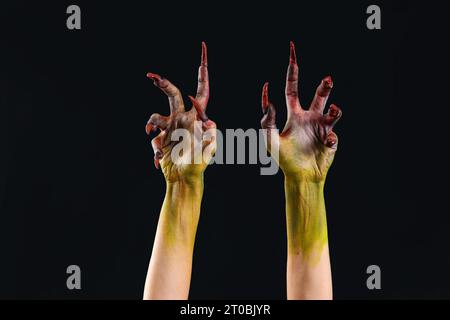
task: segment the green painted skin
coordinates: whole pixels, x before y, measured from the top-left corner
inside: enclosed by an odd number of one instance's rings
[[[189,181],[181,180],[174,182],[168,182],[166,188],[166,195],[162,206],[158,228],[163,231],[163,237],[168,246],[179,245],[186,246],[190,249],[193,249],[198,221],[199,221],[201,203],[204,188],[203,175]]]
[[[327,173],[333,161],[337,146],[328,147],[321,143],[313,133],[315,115],[305,111],[302,115],[302,119],[290,127],[289,133],[282,133],[279,138],[279,164],[285,176],[286,215],[287,227],[288,253],[292,255],[301,255],[309,264],[314,265],[319,261],[324,249],[328,243],[326,213],[324,195],[324,186]]]
[[[199,219],[202,199],[204,188],[204,173],[211,159],[215,152],[215,139],[213,139],[213,148],[210,149],[211,153],[203,158],[200,164],[176,164],[172,162],[171,156],[172,150],[175,145],[167,142],[164,143],[165,147],[162,148],[163,154],[160,164],[166,183],[166,192],[164,201],[162,206],[158,228],[161,232],[165,243],[171,248],[175,246],[186,247],[193,251],[197,226]],[[193,142],[194,122],[196,118],[195,108],[189,111],[175,114],[179,118],[176,122],[178,128],[188,129],[191,133],[191,138]],[[209,128],[215,128],[215,123],[209,120],[206,123]],[[205,147],[210,144],[204,141],[202,151],[202,155]],[[194,150],[193,143],[190,150]],[[171,135],[168,132],[166,139]]]

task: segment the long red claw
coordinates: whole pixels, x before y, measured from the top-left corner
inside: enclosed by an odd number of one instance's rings
[[[264,114],[268,111],[269,104],[268,95],[268,87],[269,83],[267,82],[266,82],[263,87],[262,96],[262,110]]]
[[[295,46],[293,42],[294,41],[290,41],[290,64],[296,64],[297,62],[296,54],[295,50]]]
[[[197,112],[197,113],[199,117],[202,121],[203,122],[207,122],[208,120],[208,118],[206,114],[203,110],[199,103],[198,103],[194,97],[190,96],[188,96]]]
[[[162,152],[158,150],[155,155],[154,158],[154,164],[157,170],[158,168],[159,170],[159,161],[163,156]]]
[[[149,72],[148,72],[146,76],[155,82],[157,81],[161,81],[162,79],[162,77],[160,75]]]
[[[207,67],[208,66],[207,53],[207,49],[206,44],[203,40],[202,43],[202,47],[201,62],[201,66],[203,66]]]

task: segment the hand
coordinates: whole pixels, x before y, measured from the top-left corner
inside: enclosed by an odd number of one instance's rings
[[[215,131],[216,125],[213,121],[209,120],[205,112],[209,97],[209,84],[207,64],[207,51],[206,44],[202,41],[202,48],[201,63],[198,73],[198,84],[196,97],[189,96],[193,106],[189,111],[185,111],[182,95],[177,87],[172,84],[169,80],[163,78],[157,74],[152,73],[148,73],[147,77],[153,80],[155,86],[161,89],[168,97],[170,108],[170,116],[163,116],[156,113],[152,114],[146,126],[147,135],[159,128],[160,132],[151,142],[154,152],[154,163],[157,168],[161,167],[165,177],[168,182],[172,182],[189,179],[197,177],[203,173],[212,157],[215,151],[216,146]],[[181,158],[177,153],[178,161],[190,155],[190,160],[181,163],[172,158],[172,150],[183,141],[172,141],[172,135],[176,129],[187,129],[190,135],[190,140],[188,152],[181,153]],[[194,140],[201,148],[201,159],[198,163],[194,163],[195,156],[194,151],[198,152],[200,150],[194,150]],[[194,134],[195,123],[199,124],[199,131],[202,135]],[[203,139],[205,131],[209,137]]]
[[[318,87],[314,98],[308,110],[303,109],[299,102],[298,87],[298,68],[294,44],[290,42],[290,62],[288,67],[285,91],[288,116],[285,126],[281,134],[270,132],[268,146],[269,152],[275,147],[279,147],[279,164],[285,175],[316,182],[323,182],[336,152],[338,139],[332,129],[343,113],[337,106],[332,104],[327,113],[323,114],[324,109],[333,84],[330,76],[324,78]],[[261,121],[262,129],[276,129],[275,118],[276,114],[274,106],[268,99],[268,83],[264,83],[262,95],[262,108],[264,115]]]

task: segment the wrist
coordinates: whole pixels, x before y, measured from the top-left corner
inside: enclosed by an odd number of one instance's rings
[[[186,180],[182,179],[166,183],[166,192],[159,223],[165,237],[168,243],[191,247],[192,248],[194,244],[196,231],[199,219],[201,204],[203,193],[203,178],[199,179],[192,179]]]
[[[324,181],[310,180],[300,176],[285,176],[286,217],[287,227],[288,253],[295,255],[301,254],[305,257],[320,254],[328,241],[326,214],[324,198]]]

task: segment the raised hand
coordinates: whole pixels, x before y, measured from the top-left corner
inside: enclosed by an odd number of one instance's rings
[[[279,147],[279,164],[285,175],[294,175],[299,178],[315,181],[324,181],[328,170],[333,160],[337,147],[338,139],[332,128],[340,118],[342,114],[341,110],[332,103],[326,115],[323,112],[333,84],[330,76],[325,77],[318,86],[313,101],[308,109],[302,108],[299,98],[298,87],[298,67],[294,44],[290,42],[290,59],[287,74],[285,92],[288,115],[284,130],[277,136],[272,136],[276,134],[273,130],[270,135],[269,151],[274,147]],[[268,83],[265,82],[262,93],[262,109],[264,114],[261,123],[263,129],[276,129],[276,113],[274,105],[268,99]]]
[[[155,130],[160,130],[159,134],[151,141],[154,151],[154,163],[157,168],[161,167],[166,180],[166,192],[160,215],[144,290],[144,299],[188,299],[192,265],[192,258],[204,187],[204,180],[203,173],[215,151],[216,145],[216,124],[207,118],[205,111],[209,96],[209,85],[207,63],[207,49],[205,43],[202,43],[201,63],[198,73],[198,84],[196,97],[189,97],[193,106],[189,111],[185,111],[183,100],[180,91],[169,81],[154,73],[148,73],[147,76],[168,96],[170,108],[170,116],[164,116],[157,114],[152,114],[145,128],[148,135]]]
[[[154,163],[157,168],[161,167],[167,181],[175,181],[186,178],[194,178],[203,172],[206,168],[215,151],[216,146],[215,135],[215,130],[216,126],[214,122],[209,120],[205,112],[209,97],[209,84],[207,60],[207,49],[206,44],[202,42],[201,64],[198,71],[198,83],[196,97],[188,96],[193,106],[189,111],[185,111],[183,99],[179,89],[168,80],[161,77],[160,75],[148,72],[147,77],[153,80],[155,86],[161,89],[168,97],[170,109],[170,116],[164,116],[156,113],[152,114],[146,125],[145,129],[148,134],[155,131],[160,130],[159,134],[151,142],[154,152]],[[179,142],[172,140],[179,140],[179,138],[173,139],[172,135],[178,129],[186,129],[190,134],[190,149],[187,154],[175,154],[179,161],[175,161],[173,157],[172,151]],[[196,123],[199,126],[198,134],[194,134]],[[196,143],[201,146],[201,150],[193,146]],[[200,161],[193,161],[199,157]],[[195,152],[200,153],[195,156]]]
[[[341,110],[334,105],[330,106],[327,113],[323,114],[333,83],[330,77],[324,77],[317,89],[311,105],[306,109],[302,108],[299,98],[298,87],[298,67],[294,44],[290,42],[290,59],[287,74],[285,92],[288,118],[283,130],[279,135],[277,130],[269,130],[267,144],[272,156],[279,164],[284,173],[285,179],[286,220],[288,249],[287,268],[287,299],[332,299],[331,269],[329,256],[327,224],[324,196],[324,185],[327,172],[333,160],[337,147],[337,136],[333,131],[333,127],[342,115]],[[264,114],[260,124],[265,129],[276,129],[276,113],[274,105],[268,99],[268,83],[265,82],[262,93],[262,109]]]

